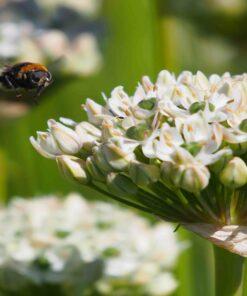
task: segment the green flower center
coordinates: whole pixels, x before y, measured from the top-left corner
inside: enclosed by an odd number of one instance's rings
[[[130,127],[126,132],[126,136],[129,138],[136,140],[143,140],[149,136],[151,132],[150,129],[150,127],[145,123],[141,123],[143,124],[138,124],[140,125]]]
[[[156,101],[156,99],[155,98],[151,98],[149,99],[140,101],[138,104],[138,106],[142,108],[143,109],[148,110],[152,110],[154,108]]]
[[[120,255],[120,251],[117,249],[113,247],[110,247],[106,248],[103,252],[103,254],[102,254],[104,258],[107,258],[116,257]]]
[[[239,129],[244,132],[247,132],[247,119],[244,119],[239,126]]]
[[[190,142],[192,143],[185,143],[180,146],[184,148],[194,156],[198,154],[201,149],[201,145],[195,142]]]
[[[206,103],[204,102],[196,102],[192,104],[189,109],[190,113],[192,114],[196,113],[201,110],[203,111],[205,109]]]

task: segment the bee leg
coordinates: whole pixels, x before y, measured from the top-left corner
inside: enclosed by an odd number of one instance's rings
[[[11,80],[12,80],[8,75],[4,75],[6,76],[3,76],[4,82],[3,80],[3,85],[7,88],[11,89],[15,89],[15,85],[14,84]]]
[[[34,103],[35,101],[35,105],[38,105],[38,100],[37,99],[41,94],[44,89],[44,86],[40,86],[40,88],[39,86],[36,92],[36,94],[33,98]]]
[[[33,100],[34,104],[37,105],[39,104],[38,99],[39,96],[41,92],[36,92],[36,93],[32,100]]]
[[[36,93],[36,97],[40,96],[43,91],[45,88],[43,85],[41,86],[39,86]]]

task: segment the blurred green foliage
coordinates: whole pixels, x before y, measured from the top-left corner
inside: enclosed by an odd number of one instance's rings
[[[43,93],[43,102],[22,119],[1,123],[0,130],[0,167],[1,171],[0,182],[0,192],[2,199],[15,195],[28,196],[53,192],[62,193],[75,190],[80,191],[89,198],[99,198],[93,192],[69,183],[61,178],[54,162],[40,157],[31,146],[28,140],[29,136],[35,134],[36,130],[44,130],[46,126],[46,120],[50,118],[68,117],[78,120],[85,119],[85,114],[80,110],[80,106],[88,96],[99,101],[103,90],[108,96],[112,88],[118,85],[124,85],[127,92],[132,92],[143,74],[147,74],[154,79],[158,71],[164,67],[176,73],[185,69],[195,71],[199,69],[207,73],[230,71],[234,73],[245,71],[247,64],[247,32],[246,19],[247,15],[246,2],[238,0],[233,7],[221,5],[225,1],[209,0],[191,0],[187,1],[159,0],[104,0],[102,17],[106,23],[106,35],[102,40],[101,46],[104,56],[104,66],[98,75],[90,78],[63,77],[55,81],[53,85]],[[183,238],[190,238],[192,242],[191,248],[183,254],[176,272],[180,283],[176,295],[183,296],[208,296],[213,295],[212,289],[212,258],[209,244],[203,240],[182,230],[178,231]]]
[[[247,10],[247,2],[244,0],[193,0],[179,1],[167,0],[165,1],[159,0],[159,12],[162,18],[163,50],[165,58],[165,63],[171,69],[177,72],[185,69],[195,71],[199,69],[208,74],[214,72],[221,73],[225,71],[229,71],[233,73],[240,73],[246,71],[247,61],[247,53],[246,49],[247,45],[247,30],[246,26]]]

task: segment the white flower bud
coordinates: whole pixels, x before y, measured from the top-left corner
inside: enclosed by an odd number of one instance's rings
[[[83,106],[86,112],[87,112],[88,120],[93,124],[97,125],[101,125],[103,119],[109,117],[110,115],[106,110],[106,109],[92,100],[91,99],[87,99],[86,102],[87,103]]]
[[[114,88],[114,89],[111,93],[111,99],[110,97],[107,101],[107,104],[108,108],[112,111],[110,112],[116,116],[125,117],[126,117],[127,113],[128,115],[130,110],[129,110],[131,106],[131,102],[128,95],[124,92],[124,90],[122,86],[121,86]]]
[[[80,140],[84,149],[91,152],[92,147],[94,146],[97,141],[99,141],[99,140],[101,136],[101,131],[93,125],[87,122],[81,122],[75,126],[75,131],[79,137]]]
[[[129,173],[131,178],[133,182],[140,186],[146,186],[150,184],[151,183],[157,182],[160,176],[160,170],[156,165],[148,164],[137,162],[131,162],[129,169]]]
[[[161,87],[163,87],[169,85],[174,85],[176,82],[175,76],[173,74],[166,70],[163,70],[159,73],[156,84],[157,85]]]
[[[193,74],[189,71],[183,71],[178,77],[177,79],[179,83],[183,83],[183,84],[187,85],[191,86],[189,85],[193,84]]]
[[[242,159],[238,157],[234,157],[225,167],[220,174],[220,181],[226,186],[236,188],[240,187],[246,184],[247,182],[247,167],[245,163]]]
[[[54,120],[48,120],[48,125],[50,129],[50,131],[57,143],[62,152],[66,154],[75,154],[79,152],[82,146],[82,144],[79,137],[76,132],[60,123],[59,123]]]
[[[101,137],[101,133],[100,129],[99,129],[93,125],[85,121],[83,121],[76,125],[75,130],[78,134],[80,136],[82,136],[82,140],[84,140],[85,134],[86,136],[90,136],[94,139],[99,139]]]
[[[167,181],[174,185],[174,186],[182,188],[190,192],[199,192],[207,186],[209,182],[210,173],[206,167],[200,164],[183,165],[175,164],[171,162],[164,162],[162,166],[162,177],[167,183]]]
[[[211,165],[209,167],[210,171],[212,171],[216,174],[218,175],[224,168],[226,165],[232,158],[233,157],[231,151],[228,153],[226,153],[222,155],[219,159],[220,160],[218,160]]]
[[[207,90],[209,87],[209,82],[207,78],[201,71],[197,71],[197,72],[194,79],[195,86],[196,86],[201,89],[203,90]]]
[[[208,168],[201,163],[201,162],[196,160],[190,153],[181,147],[177,147],[173,154],[171,156],[171,160],[164,161],[161,168],[161,176],[164,181],[170,183],[176,187],[180,187],[190,192],[196,192],[200,191],[206,187],[209,182],[210,174]]]
[[[37,132],[37,139],[36,141],[34,137],[30,137],[30,141],[31,143],[38,153],[47,158],[53,159],[57,158],[55,157],[62,154],[62,153],[52,135],[48,132]]]
[[[65,155],[61,155],[56,158],[57,163],[60,170],[64,176],[71,180],[78,182],[82,184],[86,184],[89,182],[90,178],[88,174],[86,173],[85,168],[85,161],[79,158],[73,156]]]
[[[133,153],[134,149],[139,145],[135,142],[130,140],[131,141],[125,140],[127,141],[115,139],[106,143],[101,146],[103,155],[105,156],[105,158],[109,164],[112,168],[113,169],[118,171],[125,170],[128,166],[130,162],[131,161],[135,159],[135,154]]]
[[[153,84],[148,76],[143,76],[142,79],[142,84],[144,89],[146,93],[150,93],[148,92],[153,91],[154,87],[154,84]]]
[[[114,195],[123,197],[130,196],[134,196],[137,194],[138,188],[129,178],[124,175],[117,173],[109,173],[107,177],[107,184],[109,192],[113,193]]]

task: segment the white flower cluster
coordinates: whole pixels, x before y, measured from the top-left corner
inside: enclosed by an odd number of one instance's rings
[[[97,38],[88,25],[89,29],[87,32],[81,30],[84,23],[93,16],[97,16],[101,4],[101,0],[47,1],[34,0],[35,2],[28,0],[6,2],[2,4],[0,16],[0,57],[17,61],[33,61],[43,63],[60,63],[62,71],[79,75],[91,75],[98,71],[102,64],[102,56],[98,47],[98,43]],[[32,12],[28,15],[23,12],[25,6]],[[54,18],[56,24],[54,27]]]
[[[64,7],[79,12],[83,15],[90,17],[96,16],[100,8],[102,0],[53,0],[52,2],[48,0],[36,0],[36,1],[41,7],[45,7],[48,10],[56,10],[60,7]]]
[[[89,264],[101,259],[104,265],[103,272],[96,288],[109,295],[115,282],[124,282],[128,286],[132,285],[141,287],[142,291],[151,295],[167,295],[175,289],[177,284],[172,274],[172,269],[183,246],[177,239],[172,226],[166,223],[159,223],[152,226],[146,219],[142,218],[131,212],[103,202],[88,202],[77,194],[71,194],[64,200],[51,196],[27,200],[20,198],[13,199],[9,206],[0,210],[0,226],[1,230],[0,245],[0,288],[5,284],[1,281],[4,270],[11,268],[12,272],[16,271],[37,283],[55,281],[66,268],[71,257],[72,247],[76,250],[80,257],[75,259],[77,265]],[[39,274],[34,270],[33,263],[40,264]],[[97,274],[102,267],[100,265],[92,271]],[[67,277],[71,277],[72,272],[70,268]],[[90,277],[90,269],[87,269],[87,277]],[[44,280],[44,272],[48,278]],[[83,282],[83,276],[79,280]]]
[[[203,73],[198,71],[195,76],[186,70],[177,77],[165,70],[159,73],[156,83],[152,83],[148,77],[143,77],[142,84],[139,84],[133,96],[129,96],[121,86],[114,89],[109,99],[104,96],[105,106],[100,105],[88,98],[84,106],[89,122],[76,123],[67,119],[62,119],[64,125],[53,120],[48,120],[49,132],[38,132],[38,139],[31,138],[32,145],[44,156],[50,158],[56,158],[63,168],[69,166],[73,172],[79,173],[78,166],[86,168],[87,176],[83,176],[83,180],[88,181],[91,176],[93,180],[112,181],[118,172],[128,175],[135,184],[142,186],[162,180],[170,188],[181,188],[193,193],[197,193],[208,186],[212,172],[220,172],[220,179],[222,184],[236,188],[245,185],[247,181],[247,168],[245,162],[240,156],[244,157],[247,147],[247,74],[232,76],[227,72],[223,76],[211,75],[208,79]],[[72,124],[73,128],[65,126]]]

